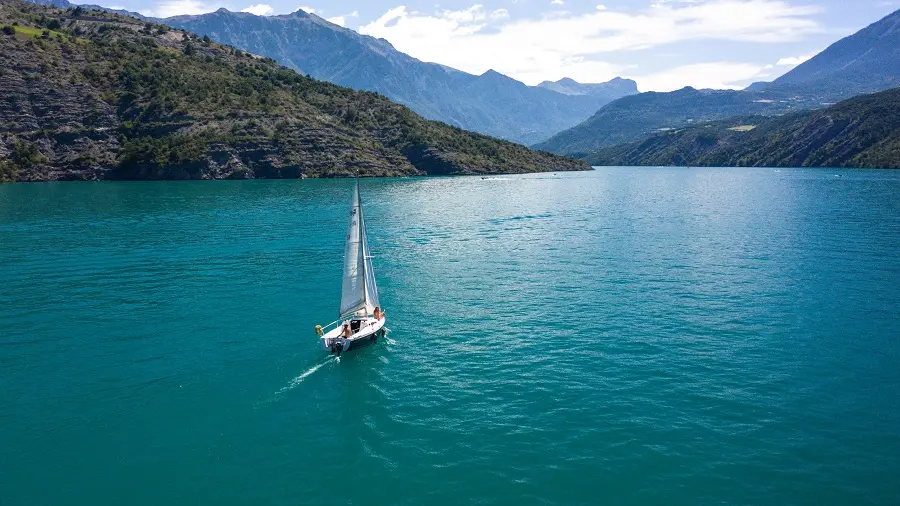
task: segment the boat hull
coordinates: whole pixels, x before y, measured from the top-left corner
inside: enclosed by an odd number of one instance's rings
[[[361,348],[375,343],[386,334],[384,328],[385,320],[376,320],[373,318],[368,318],[363,324],[358,332],[349,338],[340,337],[340,327],[326,334],[320,338],[323,348],[332,353],[338,353]]]

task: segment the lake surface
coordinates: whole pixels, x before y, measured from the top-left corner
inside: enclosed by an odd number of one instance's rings
[[[335,360],[320,349],[312,327],[336,318],[351,180],[30,184],[0,185],[0,504],[11,505],[342,504],[462,505],[731,504],[890,505],[900,501],[900,172],[829,170],[609,168],[590,173],[363,181],[363,197],[390,339]]]

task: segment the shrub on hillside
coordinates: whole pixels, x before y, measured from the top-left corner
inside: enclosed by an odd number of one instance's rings
[[[14,182],[18,175],[18,167],[11,161],[0,161],[0,183],[5,182]]]
[[[36,145],[27,141],[21,140],[15,140],[10,158],[11,162],[16,166],[23,168],[31,168],[46,161],[46,159],[39,151]]]

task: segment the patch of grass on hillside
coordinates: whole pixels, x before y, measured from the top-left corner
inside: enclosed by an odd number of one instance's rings
[[[736,126],[729,128],[727,129],[729,130],[739,132],[747,132],[752,130],[756,128],[756,125],[738,125],[740,126]]]
[[[42,28],[23,26],[17,25],[19,26],[12,26],[18,36],[23,37],[38,37],[52,39],[59,39],[70,40],[70,35],[59,31]],[[86,44],[88,41],[82,38],[75,38],[76,43]],[[45,32],[48,36],[44,36]]]

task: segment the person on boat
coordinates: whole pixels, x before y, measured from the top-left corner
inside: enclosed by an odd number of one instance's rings
[[[379,308],[381,307],[376,307],[373,312],[373,315],[376,320],[380,320],[384,318],[384,312]]]
[[[352,335],[352,331],[349,324],[345,323],[343,326],[343,330],[342,331],[341,336],[349,339]]]

